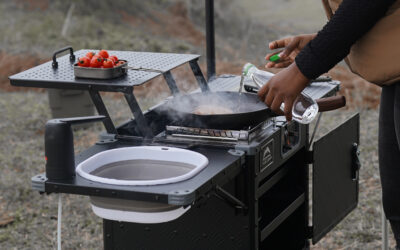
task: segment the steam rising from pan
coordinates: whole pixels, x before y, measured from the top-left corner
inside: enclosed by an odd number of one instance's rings
[[[170,110],[174,110],[187,113],[193,113],[201,107],[208,109],[215,106],[215,111],[221,111],[219,112],[213,112],[210,109],[210,114],[219,114],[238,113],[251,112],[256,110],[265,109],[265,105],[253,94],[246,94],[240,95],[236,92],[212,92],[208,93],[197,93],[186,95],[176,97],[170,100],[166,108]],[[241,100],[239,101],[239,97]]]
[[[226,129],[243,129],[249,126],[257,124],[265,120],[273,114],[268,108],[255,94],[243,93],[240,96],[238,92],[222,92],[202,92],[185,95],[176,96],[168,101],[163,105],[156,109],[171,121],[169,124],[192,127],[203,128]]]

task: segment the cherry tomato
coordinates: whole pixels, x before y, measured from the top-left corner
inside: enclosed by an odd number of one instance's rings
[[[125,64],[125,61],[121,61],[121,60],[117,62],[116,65],[117,66]]]
[[[93,52],[89,52],[86,54],[86,58],[87,56],[89,59],[93,59],[91,58],[96,54]]]
[[[93,57],[90,62],[90,67],[97,68],[101,66],[102,66],[102,58],[101,58],[97,56],[93,56]]]
[[[90,61],[91,61],[88,57],[84,56],[86,57],[82,57],[78,58],[78,66],[85,67],[89,67],[90,65]]]
[[[103,58],[108,58],[109,56],[108,52],[105,50],[100,50],[98,53],[98,55],[102,57]]]
[[[114,67],[114,63],[113,61],[106,58],[105,58],[103,62],[103,67],[106,68],[112,68]]]
[[[110,56],[107,58],[113,60],[114,63],[117,63],[118,62],[118,58],[114,55]]]

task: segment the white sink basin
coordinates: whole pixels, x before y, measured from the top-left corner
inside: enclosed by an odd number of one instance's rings
[[[87,159],[78,165],[76,169],[77,174],[86,179],[96,182],[115,185],[156,185],[173,183],[189,179],[198,173],[208,165],[208,160],[204,155],[188,150],[168,147],[146,146],[132,147],[120,148],[101,152]],[[170,221],[179,217],[189,210],[190,206],[184,208],[179,206],[150,202],[136,201],[99,197],[91,197],[92,208],[95,214],[103,218],[111,220],[132,222],[139,223],[160,223]]]
[[[179,182],[191,178],[207,166],[209,160],[203,155],[189,150],[167,147],[145,146],[133,147],[120,148],[101,152],[85,160],[77,166],[76,171],[79,175],[86,179],[93,181],[107,184],[122,185],[155,185]]]

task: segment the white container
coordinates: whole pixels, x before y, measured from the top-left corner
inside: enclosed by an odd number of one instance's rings
[[[188,150],[169,147],[147,146],[141,146],[139,147],[130,147],[114,149],[101,152],[87,159],[78,165],[76,169],[77,174],[86,179],[96,182],[107,184],[129,186],[158,185],[163,184],[174,183],[186,180],[196,175],[208,165],[208,159],[202,154]],[[92,208],[95,214],[106,219],[139,223],[158,223],[170,221],[176,219],[190,209],[190,206],[185,208],[178,206],[158,203],[128,200],[99,197],[91,197]]]

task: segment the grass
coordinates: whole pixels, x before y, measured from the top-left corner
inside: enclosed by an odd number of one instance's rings
[[[69,5],[64,4],[60,1],[52,1],[46,11],[38,10],[34,10],[28,11],[12,2],[0,3],[0,13],[5,21],[0,23],[0,29],[2,33],[2,44],[1,49],[13,53],[23,53],[27,52],[41,55],[45,57],[50,56],[53,51],[67,45],[72,45],[75,49],[88,48],[101,49],[99,48],[112,49],[162,52],[169,51],[186,52],[196,50],[193,46],[183,41],[170,37],[166,39],[162,36],[157,36],[157,34],[153,34],[145,27],[136,27],[123,20],[121,15],[116,8],[112,9],[103,9],[107,7],[100,4],[92,5],[90,15],[86,12],[82,13],[82,9],[89,9],[89,1],[82,2],[78,2],[72,17],[66,37],[61,36],[61,31]],[[130,14],[135,15],[139,10],[134,11],[133,5],[124,11],[131,10]],[[154,3],[158,1],[148,1],[161,10],[160,4]],[[100,15],[96,13],[108,13],[105,15]]]

